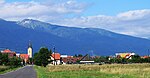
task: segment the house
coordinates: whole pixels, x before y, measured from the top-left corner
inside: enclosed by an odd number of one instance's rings
[[[53,53],[51,56],[52,64],[57,65],[61,64],[61,60],[60,56],[62,56],[58,53]]]
[[[0,52],[3,54],[8,54],[8,57],[11,58],[15,56],[16,56],[16,52],[14,52],[8,49],[6,49]]]
[[[65,57],[61,57],[62,59],[62,63],[65,64],[74,64],[78,63],[81,59],[83,57],[78,57],[69,56]]]
[[[149,56],[142,56],[140,57],[144,59],[149,58]]]
[[[22,62],[25,62],[26,65],[29,60],[29,55],[27,54],[20,54],[20,58],[24,61]]]
[[[19,57],[20,57],[20,53],[16,53],[16,56]]]
[[[67,55],[62,55],[59,57],[63,58],[67,58],[69,56]]]
[[[130,57],[136,54],[131,52],[128,52],[124,53],[116,53],[116,57],[117,57],[120,58],[118,57],[130,59],[132,58]]]
[[[89,54],[87,54],[81,58],[80,63],[83,64],[92,64],[96,61],[94,61],[92,56],[91,58]]]

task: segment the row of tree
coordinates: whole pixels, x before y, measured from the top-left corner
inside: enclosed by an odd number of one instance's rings
[[[108,56],[104,57],[100,57],[94,58],[94,61],[98,63],[103,63],[101,62],[106,63],[120,63],[124,64],[131,63],[150,63],[150,57],[146,58],[142,58],[138,55],[133,55],[135,56],[131,56],[131,59],[125,58],[120,58],[122,57],[118,58],[116,57],[108,59],[110,58]]]
[[[138,55],[131,56],[132,59],[122,58],[121,57],[117,58],[119,57],[109,58],[109,56],[97,57],[93,58],[93,60],[97,63],[110,63],[108,64],[113,63],[120,63],[124,64],[129,63],[150,63],[150,57],[148,58],[142,58]],[[34,64],[40,66],[42,66],[47,67],[45,66],[51,62],[51,58],[50,57],[52,53],[52,50],[48,50],[48,48],[43,47],[45,48],[40,48],[39,52],[35,53],[34,56],[33,61],[34,59]],[[83,57],[83,55],[81,54],[76,55],[78,54],[74,55],[74,57]],[[79,60],[77,60],[77,63],[79,63]]]

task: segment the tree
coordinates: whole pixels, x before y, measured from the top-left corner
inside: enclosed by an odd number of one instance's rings
[[[21,59],[16,57],[12,57],[14,58],[9,58],[9,60],[8,65],[12,67],[16,67],[21,66]]]
[[[9,54],[2,54],[2,64],[7,65],[8,65],[9,60],[8,55]]]
[[[142,60],[140,56],[139,55],[135,55],[131,57],[133,59],[129,59],[129,62],[134,63],[142,63]]]
[[[52,52],[50,49],[50,51],[46,48],[40,48],[39,52],[34,55],[34,64],[39,65],[37,66],[42,66],[46,67],[46,66],[49,62],[50,56]]]
[[[105,56],[107,57],[104,56],[100,56],[102,57],[96,57],[95,56],[94,61],[98,63],[103,62],[108,62],[108,58],[110,57]]]
[[[2,65],[2,59],[3,57],[1,51],[0,53],[0,65]]]
[[[51,55],[52,54],[52,50],[50,48],[49,54]]]
[[[32,64],[33,62],[33,58],[29,58],[29,64]]]
[[[83,55],[82,54],[78,54],[78,57],[82,57]]]

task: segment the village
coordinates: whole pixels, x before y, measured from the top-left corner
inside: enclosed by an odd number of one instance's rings
[[[98,65],[104,64],[119,63],[127,64],[128,63],[149,63],[150,61],[149,57],[150,58],[148,55],[144,56],[140,56],[133,52],[125,52],[115,53],[115,55],[111,56],[91,56],[88,54],[84,55],[80,54],[72,56],[70,55],[63,55],[58,52],[53,52],[51,53],[53,54],[49,55],[51,62],[50,61],[48,65],[59,65],[74,64],[100,64]],[[22,62],[21,61],[22,65],[34,64],[33,55],[33,50],[32,45],[33,44],[29,43],[27,51],[27,53],[25,54],[16,53],[15,51],[11,51],[10,49],[5,49],[0,52],[3,54],[7,54],[8,56],[8,58],[12,58],[15,57],[20,58]],[[135,57],[137,59],[141,59],[139,60],[135,61]],[[128,61],[133,59],[134,57],[134,61]]]

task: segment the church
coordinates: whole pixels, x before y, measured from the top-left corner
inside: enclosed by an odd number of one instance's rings
[[[20,54],[20,58],[27,64],[29,62],[29,58],[32,58],[33,51],[31,42],[30,41],[27,49],[27,54]]]

